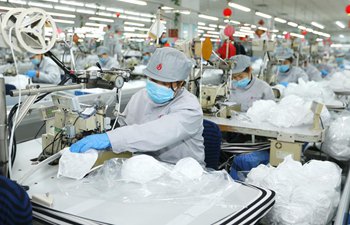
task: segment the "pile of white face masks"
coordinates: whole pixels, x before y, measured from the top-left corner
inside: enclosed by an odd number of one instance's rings
[[[313,120],[313,114],[311,110],[311,102],[306,101],[299,97],[293,95],[289,95],[281,100],[279,103],[269,100],[260,100],[253,103],[252,107],[247,110],[247,115],[253,123],[267,122],[277,127],[282,127],[286,128],[312,124]],[[330,114],[325,106],[322,111],[321,116],[323,124],[327,124],[330,118]]]
[[[337,91],[346,90],[350,89],[350,71],[344,70],[346,71],[336,72],[323,80],[323,81],[320,82],[321,85],[334,91]]]
[[[325,140],[322,146],[321,150],[337,160],[342,160],[346,161],[350,159],[350,114],[345,114],[347,115],[342,115],[338,117],[338,118],[331,122],[329,128],[326,133]]]
[[[283,97],[294,95],[302,98],[303,100],[308,101],[316,101],[323,104],[328,105],[342,105],[342,103],[338,100],[337,100],[335,95],[333,91],[326,88],[317,82],[312,81],[308,82],[306,82],[301,79],[299,79],[299,83],[298,84],[294,83],[290,83],[287,88],[285,88],[282,94]]]
[[[277,168],[269,166],[261,165],[251,170],[247,177],[246,182],[251,184],[270,189],[276,192],[276,202],[273,208],[263,220],[263,224],[276,225],[317,225],[328,224],[334,215],[338,205],[340,197],[341,169],[334,163],[327,161],[312,160],[302,166],[300,162],[294,161],[289,155]]]
[[[103,199],[112,199],[116,201],[132,203],[137,202],[163,201],[187,203],[190,204],[196,204],[201,201],[209,202],[213,202],[219,199],[225,192],[228,188],[237,187],[238,189],[239,184],[235,183],[226,171],[211,171],[204,169],[197,161],[192,158],[185,158],[178,161],[176,165],[169,164],[161,162],[148,155],[138,155],[128,159],[113,159],[106,161],[100,169],[92,173],[85,179],[79,182],[72,183],[71,186],[67,186],[64,190],[65,193],[85,197],[93,195]]]

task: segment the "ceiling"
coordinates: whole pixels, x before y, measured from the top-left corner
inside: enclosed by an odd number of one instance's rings
[[[234,0],[235,3],[251,8],[251,12],[244,12],[236,9],[232,9],[233,13],[231,19],[239,21],[243,23],[257,24],[257,21],[262,18],[257,16],[253,12],[259,11],[267,14],[285,19],[313,29],[318,29],[309,24],[313,21],[317,22],[325,26],[324,30],[318,30],[332,35],[333,42],[345,42],[350,43],[350,34],[348,26],[350,17],[347,16],[344,10],[347,4],[350,4],[350,0]],[[182,7],[175,6],[171,0],[142,0],[147,2],[147,6],[143,6],[131,4],[115,0],[101,0],[97,3],[105,6],[146,13],[150,13],[155,14],[158,7],[163,5],[181,9],[191,9],[191,15],[181,15],[185,21],[190,21],[195,24],[200,21],[210,23],[223,24],[222,10],[227,6],[227,0],[182,0]],[[291,31],[300,34],[300,30],[291,27],[285,24],[275,23],[278,30],[283,31]],[[216,22],[198,18],[198,13],[219,17],[221,19]],[[339,28],[334,21],[340,21],[347,27],[344,29]],[[75,0],[86,3],[96,3],[96,0]],[[173,15],[169,14],[163,14],[167,17],[170,24],[173,19]],[[3,3],[4,0],[0,0],[0,5],[11,5],[8,3]],[[49,0],[31,0],[38,2],[44,2]],[[19,7],[15,3],[11,6]],[[342,38],[339,37],[340,34],[345,36]],[[25,2],[30,0],[21,0]]]

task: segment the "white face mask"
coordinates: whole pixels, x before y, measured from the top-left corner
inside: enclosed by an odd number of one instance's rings
[[[90,150],[84,153],[74,153],[70,152],[69,147],[64,150],[59,162],[59,167],[57,177],[61,177],[61,176],[78,180],[82,179],[85,175],[89,173],[96,161],[98,157],[98,152],[95,150]]]

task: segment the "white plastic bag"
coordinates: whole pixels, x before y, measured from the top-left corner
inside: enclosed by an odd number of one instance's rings
[[[82,153],[74,153],[70,152],[69,148],[65,148],[61,157],[59,161],[59,167],[57,177],[65,177],[79,180],[83,178],[87,173],[89,173],[92,167],[95,163],[98,157],[98,152],[95,150],[90,150],[86,152]]]
[[[347,116],[343,116],[336,119],[335,121],[331,122],[329,128],[326,133],[325,140],[321,149],[324,152],[328,154],[332,157],[338,160],[342,160],[346,161],[350,159],[350,117],[348,114]]]

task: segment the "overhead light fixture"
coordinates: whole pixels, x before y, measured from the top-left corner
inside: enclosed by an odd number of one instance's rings
[[[283,31],[283,35],[287,34],[288,32],[287,31]]]
[[[298,25],[297,23],[291,22],[286,23],[290,26],[295,27],[299,26]]]
[[[280,31],[276,29],[275,29],[270,32],[277,33]]]
[[[206,24],[202,22],[198,22],[197,24],[201,26],[205,26]]]
[[[156,16],[152,14],[144,13],[140,13],[140,16],[144,17],[155,18],[156,18]]]
[[[299,25],[298,28],[302,30],[306,30],[306,27],[305,27],[301,25]]]
[[[304,38],[304,35],[294,33],[290,33],[290,35],[296,37],[300,38]]]
[[[111,11],[117,13],[115,12],[124,13],[124,10],[119,8],[106,8],[107,11]]]
[[[341,34],[338,36],[341,38],[345,38],[345,36]]]
[[[313,32],[313,29],[309,28],[306,28],[306,31],[309,32]]]
[[[85,23],[85,25],[90,26],[100,27],[104,27],[108,25],[107,24],[103,24],[95,23],[94,23],[89,22]]]
[[[251,28],[255,29],[257,26],[255,25],[251,25]]]
[[[124,36],[129,37],[141,37],[146,38],[149,36],[146,34],[134,33],[126,32],[125,31]]]
[[[242,24],[247,27],[251,25],[247,23],[246,23]]]
[[[338,21],[336,21],[335,24],[341,28],[344,29],[345,27],[345,26],[342,22]]]
[[[10,7],[0,6],[0,10],[5,10],[9,11],[10,10],[15,8]]]
[[[281,23],[286,23],[287,21],[283,19],[276,17],[275,16],[274,21]]]
[[[213,24],[209,24],[209,27],[217,28],[217,25]]]
[[[91,3],[87,3],[86,2],[85,7],[97,9],[104,10],[107,8],[104,6]]]
[[[126,21],[125,23],[124,21],[124,24],[129,25],[141,27],[144,27],[146,25],[141,23],[130,22]]]
[[[97,12],[96,14],[100,16],[110,17],[114,17],[114,14],[105,12]]]
[[[28,3],[26,1],[18,0],[9,0],[9,3],[19,4],[21,5],[25,5]]]
[[[147,2],[143,1],[135,0],[118,0],[118,1],[132,4],[141,5],[147,5]]]
[[[204,31],[202,30],[197,30],[198,33],[204,33]]]
[[[54,7],[50,4],[43,3],[37,2],[33,2],[31,1],[27,3],[29,4],[27,5],[32,6],[44,8],[52,8]]]
[[[251,30],[246,30],[242,29],[244,30],[240,29],[240,32],[249,34],[253,34],[256,32]]]
[[[198,29],[207,30],[211,31],[215,31],[215,28],[210,27],[198,26]]]
[[[238,9],[242,11],[249,12],[251,11],[251,9],[247,7],[240,5],[239,4],[230,2],[230,3],[227,4],[230,6],[230,7]]]
[[[324,26],[316,22],[311,22],[311,26],[312,25],[318,28],[323,29],[324,29]]]
[[[268,29],[264,27],[258,27],[259,30],[262,30],[267,31]]]
[[[331,47],[334,48],[340,48],[344,46],[341,44],[332,44]]]
[[[42,0],[40,1],[51,2],[58,3],[58,0]]]
[[[95,11],[86,9],[77,9],[76,12],[85,14],[89,14],[94,15],[95,13]]]
[[[99,21],[104,22],[112,23],[115,21],[113,19],[109,19],[97,17],[89,17],[89,20]]]
[[[221,25],[217,26],[221,29],[225,29],[225,26]]]
[[[321,38],[316,38],[316,41],[320,42],[318,41],[323,41],[323,39]]]
[[[76,23],[75,22],[70,20],[66,20],[56,19],[52,19],[57,23],[72,24]]]
[[[251,28],[249,27],[244,27],[244,26],[239,29],[244,30],[251,30]]]
[[[137,21],[144,22],[150,22],[153,21],[149,18],[144,18],[132,16],[120,15],[119,18],[122,19]],[[115,15],[114,17],[116,17]]]
[[[219,35],[207,34],[203,34],[204,37],[209,37],[216,38],[220,38]]]
[[[59,6],[55,6],[54,8],[60,10],[74,12],[77,10],[73,7]]]
[[[71,5],[78,6],[84,6],[84,3],[82,2],[72,1],[68,0],[70,1],[66,0],[60,0],[60,3],[63,4]]]
[[[207,31],[208,34],[214,34],[219,35],[220,33],[221,32],[213,31]]]
[[[184,15],[190,15],[191,13],[191,11],[187,10],[179,10],[179,14],[180,13]]]
[[[269,19],[273,17],[269,15],[261,12],[255,12],[255,15],[265,18]]]
[[[63,17],[72,18],[76,18],[76,16],[71,14],[56,13],[52,12],[48,12],[48,14],[50,14],[52,16]]]
[[[161,9],[166,10],[171,10],[175,8],[164,6],[162,6]]]
[[[206,15],[202,14],[199,14],[198,17],[205,19],[216,21],[220,20],[216,17]]]

